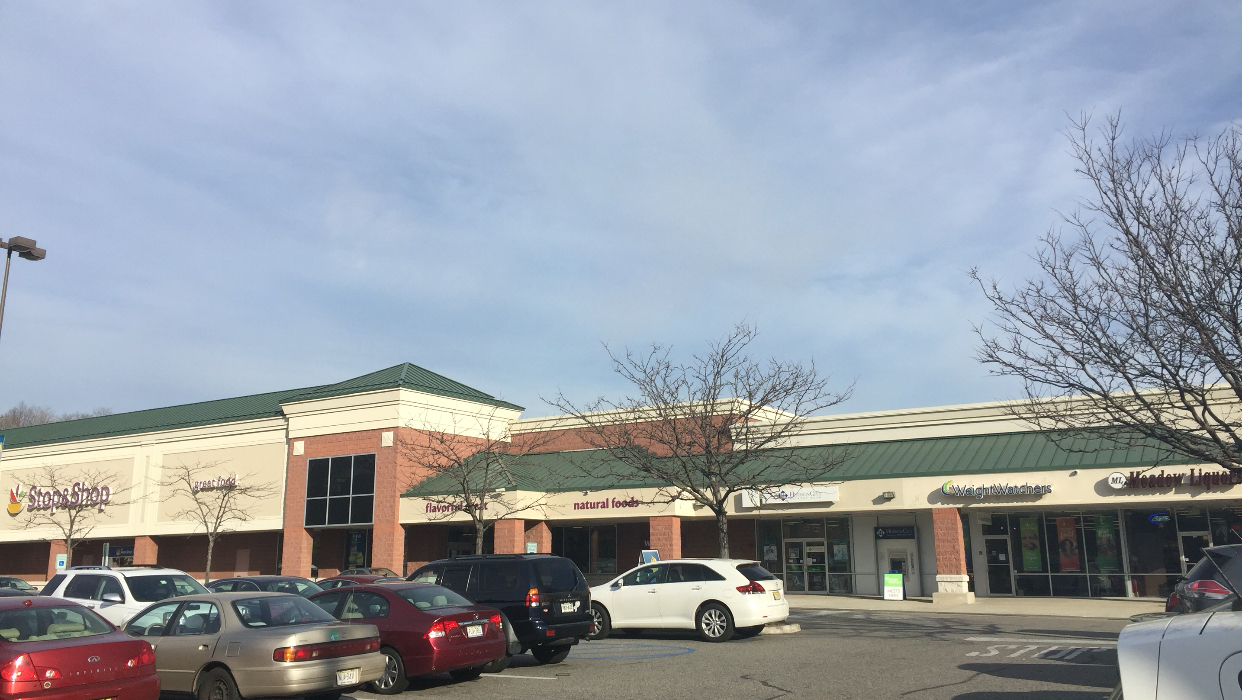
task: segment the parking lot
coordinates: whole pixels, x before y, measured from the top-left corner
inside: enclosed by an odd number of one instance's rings
[[[802,625],[802,632],[712,644],[701,642],[692,633],[656,632],[580,644],[562,664],[541,667],[528,655],[518,656],[508,670],[467,683],[454,683],[446,676],[416,681],[407,692],[423,698],[528,698],[537,696],[604,699],[701,698],[772,700],[788,697],[821,698],[1001,699],[1088,700],[1104,699],[1117,682],[1115,639],[1125,621],[1063,618],[970,615],[956,616],[798,609],[790,619]],[[355,697],[370,700],[381,697],[359,692]]]

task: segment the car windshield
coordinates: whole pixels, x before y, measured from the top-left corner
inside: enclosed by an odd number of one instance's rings
[[[471,601],[448,589],[439,586],[429,585],[397,589],[396,592],[403,598],[421,610],[432,610],[449,607],[460,607],[474,605]]]
[[[87,609],[79,606],[35,607],[4,611],[0,612],[0,637],[7,642],[22,642],[55,640],[104,634],[113,630],[100,616]]]
[[[571,560],[563,558],[553,558],[533,562],[540,590],[552,592],[586,591],[588,587],[585,579]]]
[[[20,590],[33,590],[33,587],[31,586],[25,581],[21,579],[11,579],[8,581],[8,585],[13,588]]]
[[[330,622],[336,622],[336,619],[316,605],[299,596],[291,595],[241,599],[234,601],[232,605],[240,621],[247,627],[254,628],[286,626]]]
[[[188,575],[180,574],[161,574],[155,575],[129,576],[125,577],[135,600],[142,602],[154,602],[168,598],[188,595],[209,593],[204,587]]]
[[[325,590],[318,585],[310,581],[293,579],[284,579],[282,580],[270,580],[261,582],[260,586],[263,591],[270,592],[291,593],[303,596],[308,596]]]

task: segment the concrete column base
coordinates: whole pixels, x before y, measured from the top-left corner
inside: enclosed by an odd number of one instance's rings
[[[950,605],[975,604],[975,594],[971,592],[960,593],[936,592],[932,595],[934,605]]]

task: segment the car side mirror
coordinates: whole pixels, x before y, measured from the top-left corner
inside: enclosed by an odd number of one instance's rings
[[[103,594],[102,599],[101,597],[102,602],[111,603],[124,603],[123,599],[121,595],[113,592]]]
[[[619,580],[610,585],[610,590],[615,591],[620,590],[622,586],[622,582]]]

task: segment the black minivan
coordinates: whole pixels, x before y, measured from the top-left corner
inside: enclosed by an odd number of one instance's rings
[[[567,657],[572,647],[591,632],[592,620],[589,588],[584,576],[570,559],[548,554],[495,554],[459,556],[433,562],[419,568],[408,577],[409,581],[432,583],[448,588],[477,603],[501,610],[509,643],[506,657],[486,666],[484,671],[497,672],[507,667],[512,656],[529,650],[540,663],[549,664],[559,663]]]

